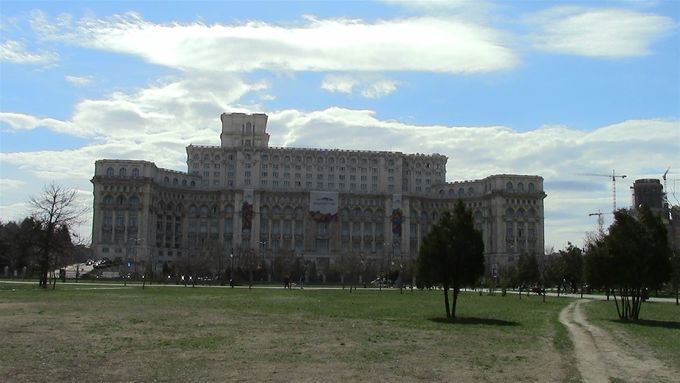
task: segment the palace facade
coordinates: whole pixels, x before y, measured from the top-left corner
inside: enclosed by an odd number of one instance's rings
[[[206,251],[206,246],[219,247],[226,257],[244,251],[256,252],[266,268],[279,252],[291,252],[314,264],[316,270],[325,270],[346,254],[356,254],[373,265],[394,265],[416,257],[422,239],[441,214],[461,199],[472,212],[476,225],[483,233],[487,269],[492,270],[515,261],[522,252],[542,254],[544,245],[543,178],[535,175],[492,175],[479,180],[446,182],[447,157],[439,154],[407,154],[399,152],[270,147],[266,114],[221,114],[221,146],[187,146],[187,172],[163,169],[148,161],[106,159],[95,162],[94,187],[93,249],[96,257],[150,262],[159,270],[161,264],[171,265]]]

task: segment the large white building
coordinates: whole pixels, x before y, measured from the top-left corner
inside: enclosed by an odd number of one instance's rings
[[[515,261],[520,253],[542,253],[544,244],[543,178],[539,176],[502,174],[471,181],[446,182],[446,155],[406,154],[399,152],[269,147],[266,114],[221,114],[221,146],[187,146],[187,173],[159,168],[152,162],[140,160],[100,160],[95,162],[94,190],[93,248],[97,257],[146,260],[156,265],[177,263],[204,251],[207,243],[218,244],[226,256],[247,250],[257,253],[266,268],[278,252],[291,252],[314,264],[320,273],[346,254],[357,254],[376,267],[415,258],[422,239],[444,210],[450,210],[459,198],[472,210],[477,228],[482,229],[488,270]]]

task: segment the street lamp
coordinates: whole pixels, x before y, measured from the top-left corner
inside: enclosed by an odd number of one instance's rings
[[[232,288],[234,287],[233,278],[233,257],[234,259],[233,250],[230,254],[230,287]]]

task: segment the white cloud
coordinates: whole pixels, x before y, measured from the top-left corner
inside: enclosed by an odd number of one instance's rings
[[[20,180],[10,179],[4,178],[0,178],[0,192],[6,192],[13,189],[16,189],[26,184],[25,183],[25,182]]]
[[[226,24],[180,23],[157,24],[143,19],[137,14],[129,13],[104,19],[84,18],[74,22],[66,17],[50,21],[43,13],[35,12],[31,22],[33,27],[45,40],[63,40],[78,45],[104,50],[138,55],[150,62],[186,70],[254,71],[259,70],[288,71],[421,71],[451,73],[475,73],[501,70],[515,67],[517,60],[515,53],[506,46],[505,33],[468,21],[423,17],[368,22],[354,19],[319,19],[308,17],[299,25],[279,25],[262,22],[251,22],[230,25]]]
[[[342,93],[351,94],[354,87],[359,81],[354,78],[347,75],[326,75],[322,81],[321,88],[330,92],[337,92]]]
[[[89,85],[93,80],[93,76],[82,76],[66,75],[64,78],[67,82],[77,87]]]
[[[367,74],[361,74],[357,76],[345,75],[326,75],[322,81],[321,88],[332,93],[342,93],[351,95],[355,88],[360,88],[360,94],[366,98],[376,99],[387,95],[395,91],[399,83],[398,81],[386,79],[377,81],[369,79],[374,76]]]
[[[393,80],[382,80],[369,85],[361,92],[362,96],[373,99],[382,97],[387,95],[393,92],[397,89],[398,82]]]
[[[47,118],[40,118],[26,114],[6,112],[0,112],[0,123],[6,124],[10,130],[32,130],[40,127],[44,127],[57,132],[79,136],[82,135],[87,135],[83,132],[81,132],[74,128],[73,124],[55,119]]]
[[[671,18],[654,14],[615,8],[591,9],[572,7],[557,7],[529,16],[526,21],[539,29],[533,36],[534,46],[538,49],[550,52],[597,57],[607,57],[614,58],[646,55],[650,53],[652,44],[678,26]]]
[[[0,61],[18,64],[47,65],[57,61],[59,57],[57,53],[44,51],[34,52],[29,52],[21,42],[13,40],[8,40],[0,44]]]

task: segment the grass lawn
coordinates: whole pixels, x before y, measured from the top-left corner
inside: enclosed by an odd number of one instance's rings
[[[586,306],[586,315],[591,322],[612,332],[617,335],[617,339],[632,345],[640,345],[643,350],[651,352],[659,359],[672,366],[680,366],[680,307],[674,304],[646,302],[642,304],[639,321],[619,321],[613,299],[610,301],[589,302]]]
[[[43,380],[86,381],[267,381],[502,381],[541,382],[577,380],[568,333],[558,322],[558,313],[570,300],[549,297],[545,303],[538,297],[462,295],[459,300],[457,323],[447,323],[444,318],[442,291],[417,291],[400,294],[398,290],[377,291],[360,289],[352,293],[340,290],[239,289],[187,287],[119,288],[109,285],[58,285],[56,290],[41,291],[35,286],[0,283],[0,334],[4,351],[0,353],[0,382],[31,382]]]

